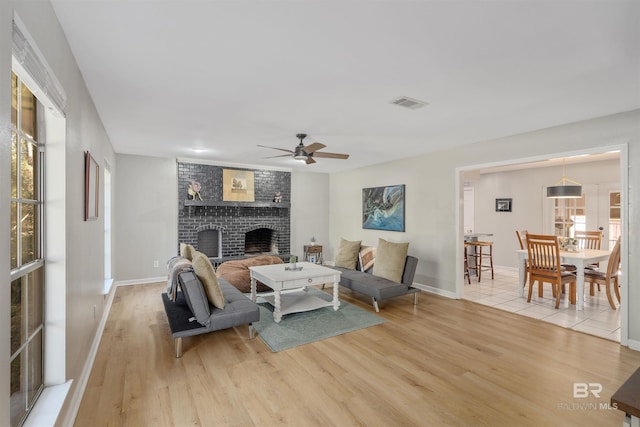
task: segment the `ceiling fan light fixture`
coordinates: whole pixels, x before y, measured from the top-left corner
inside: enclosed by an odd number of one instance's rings
[[[294,159],[304,161],[306,160],[308,156],[306,152],[304,151],[302,145],[301,147],[300,145],[296,147],[294,153]]]

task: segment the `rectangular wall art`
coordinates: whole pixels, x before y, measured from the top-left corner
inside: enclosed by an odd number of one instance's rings
[[[512,210],[512,199],[510,198],[497,198],[495,202],[495,208],[496,212],[511,212]]]
[[[94,157],[92,157],[88,150],[85,154],[85,212],[84,217],[85,221],[94,220],[98,219],[99,201],[99,167]]]
[[[394,185],[392,186],[365,188],[362,191],[362,227],[365,229],[372,229],[405,232],[405,217],[404,213],[405,197],[405,185]]]
[[[223,201],[255,201],[254,182],[254,171],[223,169]]]

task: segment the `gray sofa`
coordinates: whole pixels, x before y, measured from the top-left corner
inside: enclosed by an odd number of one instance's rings
[[[175,346],[175,354],[176,358],[182,357],[182,338],[243,325],[249,325],[249,338],[253,339],[254,333],[252,323],[260,320],[260,313],[258,305],[252,301],[224,279],[217,278],[225,301],[223,309],[218,308],[209,303],[202,285],[195,273],[191,269],[177,273],[177,281],[181,291],[176,293],[175,301],[171,301],[167,292],[161,294]]]
[[[382,277],[374,276],[370,270],[366,272],[362,272],[359,261],[355,270],[339,267],[330,267],[342,272],[339,284],[354,291],[371,297],[375,311],[379,313],[379,308],[378,301],[409,294],[414,294],[414,304],[417,304],[417,294],[420,290],[412,286],[415,273],[418,262],[418,258],[411,256],[407,256],[406,259],[401,284]]]

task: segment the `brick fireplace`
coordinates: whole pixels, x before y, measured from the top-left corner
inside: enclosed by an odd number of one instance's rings
[[[290,197],[291,181],[290,172],[269,170],[254,170],[255,202],[228,202],[222,200],[222,169],[237,169],[223,166],[178,162],[178,234],[179,242],[189,243],[212,258],[222,259],[265,254],[272,254],[289,257],[290,249]],[[193,180],[198,181],[202,187],[200,194],[203,200],[191,200],[187,193],[188,185]],[[282,196],[282,203],[273,203],[274,194],[279,191]]]

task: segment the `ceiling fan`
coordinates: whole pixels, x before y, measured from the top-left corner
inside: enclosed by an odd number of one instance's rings
[[[307,164],[315,163],[314,158],[322,158],[345,159],[349,158],[348,154],[322,152],[318,151],[326,147],[325,145],[317,142],[312,143],[307,146],[304,145],[303,141],[307,136],[307,134],[301,133],[295,135],[301,142],[292,150],[285,149],[261,145],[257,145],[260,147],[273,149],[286,152],[289,154],[268,157],[266,158],[284,157],[291,156],[297,160],[303,160]]]

